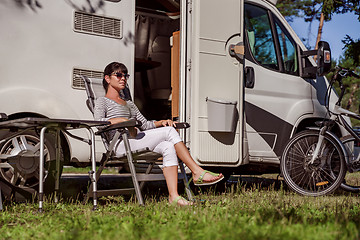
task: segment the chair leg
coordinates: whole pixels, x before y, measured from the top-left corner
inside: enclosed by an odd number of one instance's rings
[[[97,182],[99,179],[102,172],[110,157],[116,143],[121,134],[120,131],[117,131],[114,136],[113,139],[110,144],[106,153],[105,154],[104,153],[100,162],[100,165],[95,175],[95,179],[93,179],[93,170],[89,172],[89,176],[91,181],[91,183],[88,189],[88,193],[86,194],[86,198],[84,199],[84,203],[85,203],[89,200],[90,196],[90,194],[94,194],[94,195],[94,199],[96,196],[96,192],[94,193],[92,189],[97,189],[97,186],[94,188],[94,184],[97,184]]]
[[[183,162],[181,161],[179,161],[179,164],[181,172],[183,175],[183,180],[185,188],[186,193],[189,201],[194,201],[193,195],[191,190],[190,187],[188,179],[186,173]]]
[[[140,205],[144,205],[144,203],[138,180],[137,181],[136,170],[133,161],[130,145],[128,139],[127,134],[126,132],[122,134],[123,139],[127,157],[130,170],[134,187],[136,195],[137,198]]]
[[[92,169],[90,172],[89,170],[90,185],[88,188],[88,192],[86,195],[85,200],[84,198],[84,203],[88,202],[91,196],[89,195],[93,194],[94,196],[93,188],[94,190],[94,184],[96,184],[99,179],[100,176],[103,170],[105,165],[107,162],[109,158],[110,153],[107,152],[106,154],[103,154],[100,164],[100,166],[96,172],[95,174]]]

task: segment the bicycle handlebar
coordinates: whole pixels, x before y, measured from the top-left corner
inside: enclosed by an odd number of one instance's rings
[[[356,77],[354,78],[359,78],[360,80],[360,75],[358,75],[352,71],[351,72],[351,76]]]
[[[330,83],[329,88],[325,97],[327,101],[326,102],[328,105],[329,103],[330,93],[329,91],[332,86],[336,80],[339,83],[341,91],[337,102],[336,105],[340,106],[342,99],[345,93],[345,88],[343,84],[342,79],[351,76],[360,79],[360,76],[355,73],[355,72],[351,70],[340,66],[336,66],[332,71],[335,72],[335,73]],[[328,106],[325,107],[327,108],[329,112],[329,110]]]
[[[332,70],[336,72],[334,76],[334,78],[339,77],[337,76],[341,76],[341,78],[348,77],[348,76],[352,76],[356,78],[360,78],[360,76],[355,73],[354,71],[340,66],[336,66],[334,70]]]

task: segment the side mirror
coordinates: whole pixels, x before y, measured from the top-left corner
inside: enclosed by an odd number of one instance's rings
[[[329,72],[331,68],[331,52],[330,47],[328,43],[324,41],[319,41],[318,45],[317,56],[317,75],[322,76]]]
[[[306,78],[316,78],[316,76],[322,76],[329,72],[331,68],[331,52],[330,47],[328,43],[324,41],[320,41],[318,44],[318,49],[316,50],[302,51],[299,49],[300,53],[301,51],[300,58],[300,62],[301,66],[300,69],[300,76]],[[316,59],[317,65],[315,68],[306,58],[310,56],[313,56],[316,55]]]

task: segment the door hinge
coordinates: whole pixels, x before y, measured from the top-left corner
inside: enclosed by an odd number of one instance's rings
[[[187,5],[188,3],[188,12],[191,13],[192,11],[192,3],[193,5],[192,0],[188,0]]]
[[[188,60],[187,66],[187,70],[190,71],[191,71],[191,60]]]

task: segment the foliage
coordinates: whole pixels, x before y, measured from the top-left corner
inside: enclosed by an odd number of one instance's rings
[[[19,7],[23,7],[28,6],[34,11],[36,11],[37,8],[42,8],[42,7],[41,3],[37,0],[14,0],[14,1]]]
[[[355,240],[360,238],[360,201],[357,195],[338,195],[314,198],[300,196],[287,191],[282,188],[276,189],[272,186],[265,188],[254,186],[249,188],[240,185],[230,188],[227,193],[219,194],[210,190],[197,196],[198,200],[195,206],[180,208],[168,205],[166,199],[158,201],[152,198],[147,199],[145,207],[139,206],[133,201],[126,202],[120,197],[104,198],[99,201],[101,205],[98,211],[92,213],[90,205],[84,205],[80,203],[67,203],[61,202],[57,204],[45,202],[45,213],[41,214],[37,213],[37,204],[11,204],[5,206],[5,211],[0,214],[0,235],[2,239],[127,239],[273,239],[338,239]]]
[[[98,10],[102,9],[105,3],[104,0],[86,0],[86,3],[82,5],[77,4],[79,3],[74,3],[74,0],[66,0],[66,2],[72,6],[75,10],[88,12],[92,13],[96,13]]]
[[[288,21],[292,21],[294,17],[299,17],[304,18],[305,22],[310,22],[309,29],[309,37],[310,35],[310,31],[313,20],[319,20],[319,27],[317,36],[316,47],[321,38],[323,23],[325,21],[330,21],[334,13],[337,14],[351,12],[355,12],[355,14],[359,15],[359,22],[360,20],[360,1],[356,0],[339,0],[335,1],[331,0],[297,0],[293,1],[285,0],[280,0],[277,5],[280,11],[285,17]],[[306,42],[307,47],[309,48],[309,39],[302,39],[303,42]]]
[[[303,17],[306,22],[311,22],[316,19],[319,20],[322,12],[325,18],[325,21],[329,21],[334,13],[339,14],[350,12],[355,12],[356,15],[359,15],[359,22],[360,20],[360,2],[357,0],[335,0],[337,1],[329,0],[297,0],[293,1],[287,0],[278,0],[277,6],[281,13],[289,19],[291,20],[294,17]]]
[[[341,104],[342,107],[356,113],[360,114],[359,110],[360,104],[360,79],[353,77],[347,77],[342,80],[345,87],[345,94]],[[332,61],[332,67],[333,71],[326,75],[327,79],[332,79],[334,74],[335,66],[338,65],[345,68],[355,71],[359,76],[360,72],[360,66],[355,68],[354,59],[350,58],[345,55],[340,56],[338,63]],[[333,84],[338,95],[341,91],[338,84],[338,83]],[[353,126],[360,126],[360,122],[353,119]]]
[[[354,60],[354,64],[358,66],[360,65],[360,39],[354,41],[349,35],[346,35],[345,39],[341,41],[345,44],[345,45],[343,49],[347,49],[345,51],[345,56],[346,58],[350,58]]]
[[[293,21],[294,16],[295,17],[304,17],[307,11],[313,3],[313,1],[311,0],[279,0],[276,6],[282,14],[289,22]]]
[[[346,93],[343,100],[342,105],[345,108],[354,112],[358,112],[360,101],[359,103],[360,89],[360,79],[358,79],[354,77],[348,77],[343,79],[343,82],[346,88]],[[349,57],[346,53],[343,57],[340,57],[338,65],[353,70],[357,73],[359,74],[360,72],[360,66],[356,67],[354,59]]]
[[[85,2],[81,4],[77,3],[80,1],[68,0],[63,0],[67,3],[73,8],[78,11],[83,11],[93,13],[97,12],[97,11],[102,9],[105,3],[104,0],[86,0],[82,1]],[[43,7],[41,3],[40,0],[14,0],[17,6],[23,8],[27,6],[35,12],[38,9],[44,8]]]

